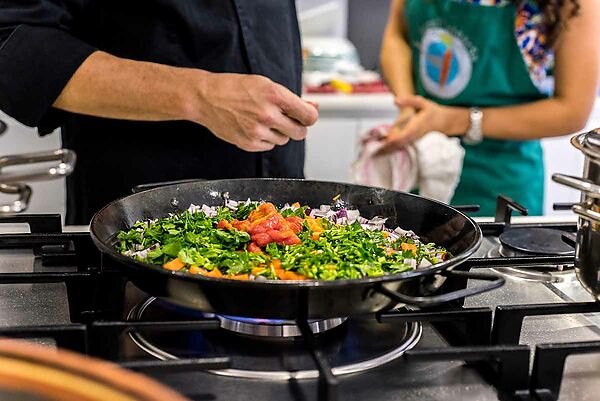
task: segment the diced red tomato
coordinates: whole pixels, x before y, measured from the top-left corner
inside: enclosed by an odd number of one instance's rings
[[[288,217],[285,219],[288,224],[288,225],[294,232],[295,233],[299,233],[302,229],[304,219],[303,219],[299,217],[293,216],[292,217]]]
[[[295,235],[292,237],[287,238],[283,241],[285,245],[297,245],[301,244],[301,240]]]
[[[258,245],[255,243],[253,242],[249,244],[247,248],[248,252],[255,253],[262,253],[262,251]]]
[[[251,236],[251,240],[255,242],[259,247],[263,247],[267,245],[271,242],[273,242],[271,238],[268,234],[264,233],[260,233],[262,234],[256,234]]]

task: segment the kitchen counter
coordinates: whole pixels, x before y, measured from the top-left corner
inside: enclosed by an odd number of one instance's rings
[[[397,109],[394,103],[394,96],[390,93],[364,94],[316,94],[313,93],[302,95],[305,100],[311,101],[319,104],[319,112],[321,118],[394,118],[397,113]]]

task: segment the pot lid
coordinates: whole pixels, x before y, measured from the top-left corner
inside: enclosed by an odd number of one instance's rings
[[[600,151],[600,129],[595,130],[591,131],[585,136],[584,141],[584,146],[588,147],[588,148]]]
[[[600,128],[584,133],[577,135],[571,139],[571,144],[581,151],[587,156],[596,162],[600,162]]]

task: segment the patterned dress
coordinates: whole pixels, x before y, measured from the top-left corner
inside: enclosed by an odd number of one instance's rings
[[[547,38],[543,23],[543,14],[535,0],[523,0],[517,6],[517,13],[515,21],[515,36],[531,78],[534,85],[544,93],[550,93],[553,88],[552,72],[554,65],[554,53],[547,43]],[[454,0],[454,1],[474,3],[484,6],[504,7],[512,3],[508,0]]]

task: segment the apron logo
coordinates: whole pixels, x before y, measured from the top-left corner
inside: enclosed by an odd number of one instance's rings
[[[449,99],[457,97],[467,87],[472,75],[472,58],[463,41],[443,28],[428,28],[423,37],[421,42],[420,75],[426,91],[441,99]]]

